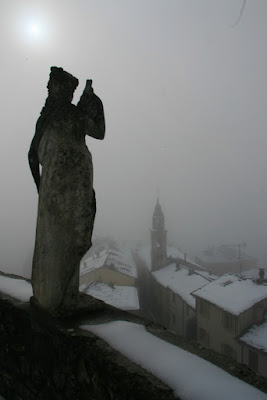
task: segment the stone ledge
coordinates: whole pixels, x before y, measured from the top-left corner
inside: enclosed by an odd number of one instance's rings
[[[106,342],[88,331],[80,329],[80,325],[101,324],[117,320],[131,322],[143,325],[149,333],[196,355],[218,366],[238,378],[267,393],[267,380],[257,375],[247,367],[202,346],[193,341],[189,341],[176,335],[160,326],[138,316],[105,304],[103,309],[92,311],[83,315],[76,315],[66,319],[57,319],[35,307],[31,307],[29,302],[23,302],[0,292],[0,394],[4,395],[7,400],[32,399],[42,400],[51,399],[129,399],[175,399],[173,391],[158,379],[109,346]],[[1,273],[1,275],[15,279],[23,279],[23,277]]]
[[[83,400],[87,399],[102,400],[110,399],[125,400],[169,400],[178,399],[174,395],[172,390],[151,374],[122,355],[111,347],[104,341],[93,334],[79,329],[80,325],[88,322],[93,323],[112,321],[119,319],[146,324],[146,320],[108,306],[104,311],[69,319],[65,321],[54,319],[32,308],[29,303],[23,303],[4,294],[0,299],[0,333],[1,337],[0,346],[0,393],[8,400],[22,399],[27,400],[49,400],[68,399]]]

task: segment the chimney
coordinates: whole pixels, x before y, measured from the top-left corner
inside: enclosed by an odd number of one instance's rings
[[[188,268],[188,275],[193,275],[194,274],[194,270],[190,268]]]
[[[259,283],[263,283],[264,281],[265,272],[264,268],[259,268],[259,277],[258,281]]]

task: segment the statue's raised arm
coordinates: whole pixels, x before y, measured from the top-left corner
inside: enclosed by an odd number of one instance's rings
[[[80,113],[80,118],[84,123],[84,127],[86,135],[91,136],[94,138],[102,140],[105,135],[105,123],[103,106],[102,102],[99,97],[95,96],[92,86],[92,80],[87,80],[85,88],[83,93],[77,106]]]

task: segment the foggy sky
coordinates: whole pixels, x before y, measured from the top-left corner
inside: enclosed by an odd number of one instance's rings
[[[29,271],[34,240],[38,197],[28,165],[27,154],[35,129],[35,124],[47,95],[47,85],[51,65],[61,66],[80,80],[73,103],[78,101],[87,79],[92,78],[95,92],[103,100],[107,128],[104,142],[87,137],[87,144],[93,156],[94,168],[94,183],[97,199],[96,234],[112,234],[116,237],[148,239],[153,209],[158,193],[164,211],[168,237],[184,251],[194,253],[212,244],[248,242],[248,252],[261,258],[267,254],[267,161],[266,153],[267,99],[266,73],[267,69],[266,43],[267,39],[267,0],[248,0],[241,21],[233,27],[242,6],[242,0],[87,0],[41,1],[2,0],[0,7],[1,73],[1,148],[0,270],[21,273]],[[29,32],[30,25],[36,25],[40,32]]]

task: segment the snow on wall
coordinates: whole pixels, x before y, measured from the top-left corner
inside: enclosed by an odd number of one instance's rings
[[[167,384],[181,400],[224,400],[228,399],[257,400],[267,400],[267,394],[234,377],[218,367],[180,348],[166,342],[154,336],[146,331],[145,327],[137,324],[123,321],[116,321],[111,323],[96,325],[82,325],[81,328],[92,332],[106,341],[110,346],[119,351],[134,362],[140,365]]]
[[[30,283],[25,280],[21,279],[10,278],[5,276],[0,275],[0,292],[1,292],[10,296],[14,297],[14,298],[23,302],[28,302],[30,301],[30,297],[33,296],[32,287]]]

